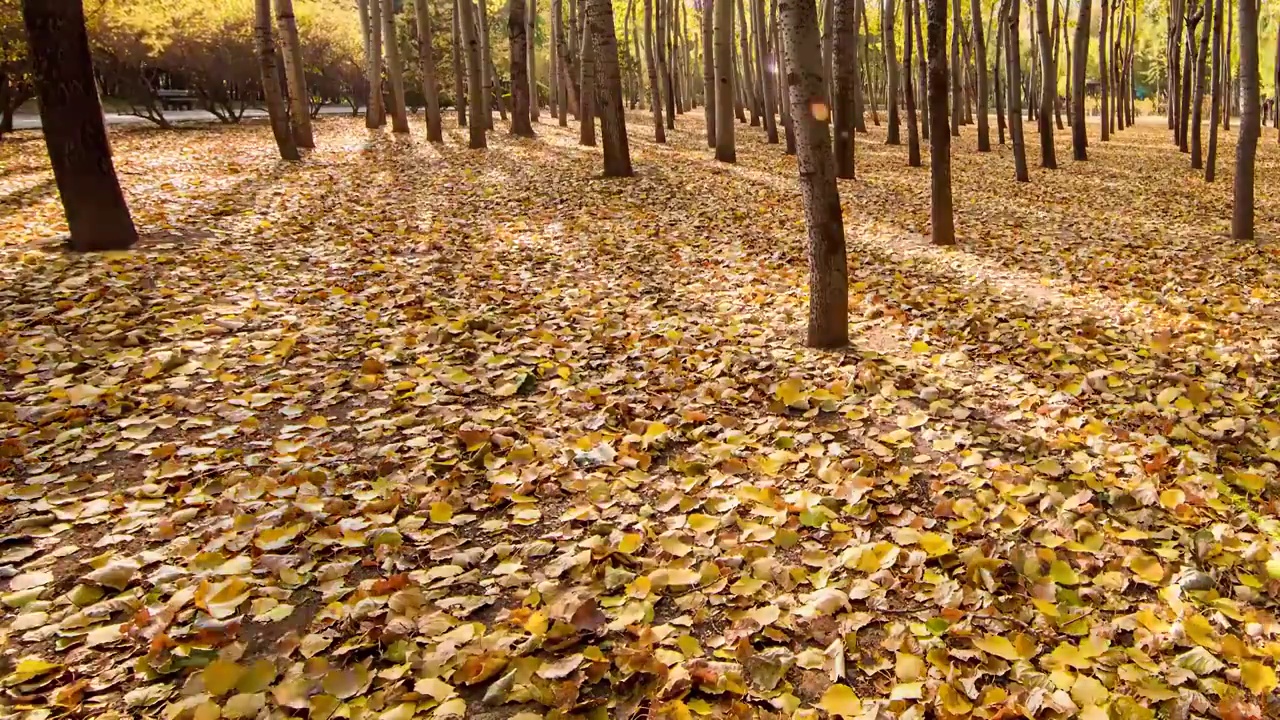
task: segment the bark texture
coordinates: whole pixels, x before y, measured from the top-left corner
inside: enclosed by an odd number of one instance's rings
[[[988,113],[987,59],[981,19],[981,0],[972,0],[970,5],[973,36],[976,82],[975,87],[977,98],[977,145],[980,152],[991,151]]]
[[[1054,126],[1050,110],[1056,103],[1056,67],[1054,63],[1048,14],[1048,6],[1046,0],[1036,0],[1036,30],[1040,59],[1040,111],[1037,118],[1041,153],[1041,167],[1052,169],[1057,167],[1054,143]]]
[[[1021,110],[1022,76],[1021,76],[1019,28],[1019,0],[1010,0],[1006,19],[1005,48],[1008,65],[1008,100],[1009,130],[1015,164],[1015,177],[1017,181],[1028,182],[1030,178],[1026,157]]]
[[[1085,102],[1086,76],[1090,35],[1089,31],[1092,0],[1078,0],[1080,4],[1078,12],[1075,35],[1074,62],[1072,68],[1072,93],[1071,106],[1073,159],[1079,161],[1087,160],[1087,140],[1085,114]]]
[[[306,84],[302,50],[292,0],[275,0],[276,17],[280,32],[282,56],[289,94],[291,126],[296,143],[302,148],[315,148],[310,112],[310,98]]]
[[[288,117],[288,111],[283,94],[279,68],[276,62],[277,52],[272,25],[270,0],[255,0],[255,49],[258,55],[258,63],[262,78],[264,99],[273,133],[281,157],[286,160],[299,160],[300,156]]]
[[[857,81],[855,39],[857,31],[857,0],[834,0],[833,34],[834,96],[833,100],[834,136],[834,165],[837,178],[855,178],[855,97]]]
[[[593,46],[597,88],[596,96],[603,153],[604,173],[605,177],[627,177],[633,174],[626,131],[615,24],[611,0],[586,0],[587,21]]]
[[[1242,0],[1239,9],[1239,54],[1240,72],[1239,83],[1242,102],[1241,107],[1233,195],[1233,207],[1231,233],[1233,239],[1254,239],[1254,179],[1256,148],[1260,131],[1258,67],[1259,63],[1258,36],[1258,7],[1250,0]]]
[[[734,95],[733,36],[733,0],[712,0],[714,7],[714,54],[716,77],[716,160],[723,162],[736,163],[736,155],[734,137],[734,119],[735,99]]]
[[[527,24],[525,0],[508,0],[508,24],[509,50],[511,61],[511,90],[513,102],[511,117],[511,134],[529,138],[534,135],[531,118],[528,61],[529,54],[528,49]]]
[[[381,0],[383,29],[386,62],[391,88],[392,105],[391,110],[393,133],[409,133],[409,128],[405,103],[405,91],[403,77],[403,65],[400,58],[399,45],[396,39],[394,7],[391,0]]]
[[[931,110],[930,170],[931,174],[931,241],[938,245],[955,245],[950,155],[950,139],[947,116],[948,86],[948,73],[946,53],[947,21],[947,0],[927,0],[928,97]]]
[[[433,44],[433,32],[428,4],[428,0],[414,0],[418,40],[419,71],[425,102],[425,120],[427,127],[427,139],[432,142],[442,142],[442,128]]]
[[[457,0],[459,11],[459,22],[463,38],[468,84],[468,102],[471,118],[469,129],[469,148],[478,149],[487,147],[485,112],[485,101],[482,83],[482,56],[479,39],[477,36],[474,9],[470,0]]]

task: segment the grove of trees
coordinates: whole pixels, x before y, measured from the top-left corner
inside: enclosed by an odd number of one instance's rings
[[[15,0],[2,0],[0,99],[5,121],[30,97],[39,94],[49,147],[70,218],[80,195],[101,212],[119,196],[99,118],[53,117],[61,103],[73,103],[79,117],[97,93],[166,128],[166,97],[187,93],[222,122],[238,122],[249,105],[266,105],[282,159],[296,160],[314,144],[309,118],[326,102],[366,108],[366,126],[408,134],[410,111],[423,106],[429,141],[441,142],[442,109],[452,106],[474,149],[486,147],[495,109],[514,135],[531,136],[542,105],[564,126],[569,114],[579,119],[581,145],[595,146],[597,120],[605,176],[632,174],[625,109],[647,104],[656,143],[665,142],[677,116],[704,106],[707,145],[721,163],[737,162],[736,124],[761,129],[770,145],[786,140],[781,152],[795,154],[810,226],[812,276],[809,342],[820,347],[844,344],[843,243],[836,178],[855,178],[855,135],[885,117],[888,144],[899,144],[906,122],[911,164],[919,163],[919,137],[930,143],[933,242],[955,243],[949,138],[976,124],[979,153],[991,150],[988,113],[994,99],[999,145],[1008,131],[1016,180],[1030,181],[1022,113],[1037,127],[1040,168],[1057,169],[1053,134],[1070,124],[1074,161],[1087,161],[1089,140],[1108,142],[1146,112],[1164,112],[1172,140],[1209,182],[1215,180],[1219,129],[1239,118],[1231,236],[1242,240],[1253,236],[1253,164],[1264,113],[1261,77],[1270,72],[1280,93],[1280,69],[1262,67],[1260,26],[1275,44],[1280,13],[1253,4],[1203,0],[1099,0],[1095,23],[1094,0],[1028,0],[1025,23],[1020,0],[930,0],[925,7],[886,0],[878,7],[861,0],[793,1],[555,0],[543,9],[526,0],[489,7],[484,0],[357,0],[102,0],[83,15],[76,0],[47,3],[66,11],[53,21],[41,2],[24,2],[28,43],[15,32]],[[132,237],[116,219],[107,238],[81,236],[98,232],[72,222],[72,243],[83,249],[126,246]],[[51,46],[63,40],[73,24],[90,52]],[[58,148],[74,137],[85,137],[79,162]],[[92,163],[103,171],[65,180],[75,162]],[[1271,121],[1280,124],[1280,113],[1268,102]],[[1212,125],[1202,141],[1205,115]]]

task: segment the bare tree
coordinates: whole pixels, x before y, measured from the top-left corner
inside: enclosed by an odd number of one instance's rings
[[[381,0],[384,43],[386,64],[391,87],[392,103],[391,112],[393,133],[409,133],[409,128],[405,103],[405,93],[403,77],[403,65],[400,58],[399,45],[396,38],[394,6],[391,0]]]
[[[532,137],[534,133],[531,122],[528,71],[527,25],[525,0],[508,0],[508,28],[511,75],[511,90],[513,101],[511,117],[511,134],[524,137]]]
[[[482,89],[480,117],[486,129],[493,129],[492,107],[490,102],[494,92],[493,79],[493,64],[491,52],[491,40],[488,23],[488,16],[486,0],[476,0],[477,4],[479,34],[479,44],[481,55],[481,85]],[[476,115],[473,109],[473,122]]]
[[[1260,133],[1259,94],[1258,7],[1255,0],[1244,0],[1240,3],[1239,14],[1240,45],[1239,54],[1240,74],[1239,83],[1242,100],[1233,192],[1233,205],[1231,235],[1233,239],[1254,239],[1254,178],[1257,141]]]
[[[960,35],[962,26],[960,0],[955,0],[951,3],[952,11],[951,40],[951,135],[959,137],[959,127],[963,118],[963,92],[962,69],[960,61]]]
[[[780,38],[779,5],[776,1],[772,3],[772,24],[771,31],[774,47],[777,48],[778,56],[780,106],[785,138],[785,155],[795,155],[797,151],[794,124],[791,113],[789,77],[785,69],[788,65],[785,56],[785,48]]]
[[[920,7],[919,1],[913,3],[916,11],[915,20],[915,36],[916,50],[918,57],[918,77],[921,112],[921,132],[923,140],[929,140],[931,133],[931,110],[928,98],[927,53],[926,54],[923,38],[924,17]]]
[[[459,8],[461,0],[452,0],[452,40],[451,44],[452,64],[454,79],[454,103],[457,113],[458,127],[467,127],[467,101],[463,75],[466,69],[463,59],[462,50],[464,42],[460,27]]]
[[[996,34],[993,67],[993,91],[997,118],[998,140],[1001,145],[1005,145],[1006,118],[1004,97],[1000,77],[1000,70],[1004,57],[1005,32],[1004,21],[1006,0],[1002,0],[995,14],[995,22]]]
[[[289,94],[291,128],[296,142],[300,148],[315,148],[310,115],[310,96],[307,89],[302,51],[292,0],[275,0],[276,17],[280,30],[282,57]]]
[[[1057,168],[1054,142],[1054,130],[1052,117],[1050,110],[1056,102],[1056,68],[1054,63],[1048,15],[1048,8],[1046,0],[1036,0],[1036,32],[1039,48],[1041,75],[1040,111],[1038,117],[1038,125],[1041,153],[1041,166],[1050,169]]]
[[[39,106],[44,139],[70,232],[70,247],[78,252],[128,249],[138,238],[111,159],[111,149],[94,80],[94,72],[81,0],[23,0],[22,9]],[[267,21],[270,28],[269,0],[257,0],[259,5],[267,1]]]
[[[1201,135],[1202,111],[1205,89],[1208,54],[1211,26],[1210,18],[1205,17],[1201,30],[1201,34],[1194,65],[1193,92],[1191,149],[1191,168],[1198,169],[1203,168]],[[1205,0],[1206,9],[1210,0]]]
[[[654,47],[653,6],[653,0],[644,0],[645,25],[644,29],[645,43],[645,62],[648,72],[650,96],[650,105],[654,123],[655,141],[659,143],[666,143],[665,130],[663,122],[662,98],[658,80],[658,72]],[[711,141],[714,136],[714,127],[709,123],[709,146],[713,146]],[[710,62],[710,54],[704,62]]]
[[[1026,157],[1021,110],[1022,76],[1021,78],[1019,27],[1019,0],[1009,0],[1007,8],[1005,39],[1006,43],[1005,52],[1008,65],[1008,112],[1009,130],[1015,163],[1015,177],[1017,181],[1028,182],[1030,178]]]
[[[701,15],[702,67],[703,75],[704,111],[706,130],[706,141],[709,148],[716,148],[716,123],[717,117],[715,60],[714,55],[714,45],[715,39],[712,0],[704,0]],[[656,93],[655,95],[655,132],[659,137],[659,142],[665,141],[665,135],[662,129],[660,112],[656,108]],[[647,49],[645,54],[649,55],[650,81],[651,86],[657,84],[652,69],[651,52]],[[646,39],[649,32],[649,4],[652,0],[646,0]]]
[[[833,11],[833,54],[834,90],[833,107],[834,129],[834,165],[837,178],[855,178],[855,88],[858,81],[856,69],[857,0],[834,0]]]
[[[1222,80],[1224,76],[1222,38],[1222,23],[1223,5],[1222,0],[1215,0],[1212,21],[1212,46],[1211,101],[1209,135],[1205,171],[1206,182],[1213,182],[1216,174],[1217,140],[1222,98]]]
[[[432,142],[442,142],[442,127],[434,56],[432,47],[433,37],[428,0],[414,0],[418,40],[419,70],[425,102],[425,116],[428,140]],[[454,100],[461,105],[460,97]]]
[[[1098,41],[1099,49],[1099,81],[1101,105],[1100,120],[1101,125],[1100,140],[1104,142],[1109,141],[1109,120],[1108,111],[1109,85],[1107,65],[1107,34],[1110,0],[1100,0],[1101,10]]]
[[[786,71],[791,80],[790,97],[792,115],[796,122],[800,184],[808,231],[809,281],[809,312],[807,344],[812,347],[840,347],[848,344],[848,301],[847,258],[841,207],[836,181],[826,110],[827,89],[823,69],[815,5],[811,0],[780,0],[784,39],[788,64]]]
[[[955,238],[951,181],[950,142],[947,113],[948,88],[948,74],[946,53],[947,17],[947,0],[927,0],[928,71],[928,98],[931,109],[930,169],[931,173],[931,241],[938,245],[955,245]]]
[[[886,72],[886,99],[888,122],[886,144],[895,145],[900,144],[900,122],[897,99],[898,89],[898,68],[894,29],[896,0],[884,0],[882,14],[882,43]]]
[[[272,26],[271,5],[270,0],[255,0],[255,44],[263,85],[263,94],[275,140],[281,157],[286,160],[299,160],[300,156],[288,117],[288,110],[282,92],[281,78],[276,60],[276,47]]]
[[[771,144],[777,144],[779,139],[774,111],[777,101],[771,75],[769,71],[768,44],[765,29],[764,0],[752,0],[753,38],[755,42],[757,73],[760,79],[763,117],[767,142]]]
[[[970,6],[974,48],[976,80],[977,110],[977,144],[979,152],[986,152],[991,150],[988,114],[987,59],[981,19],[981,0],[971,0]]]
[[[733,49],[733,0],[712,0],[714,7],[714,56],[716,75],[716,157],[718,161],[732,163],[736,162],[733,119],[735,104],[733,78],[734,72]]]
[[[481,77],[481,69],[482,57],[479,40],[477,36],[473,5],[470,0],[456,0],[459,10],[459,23],[465,47],[465,56],[468,81],[468,101],[471,118],[469,129],[469,147],[473,149],[487,148],[484,95]]]
[[[538,122],[540,111],[540,102],[536,71],[536,35],[537,7],[536,0],[529,0],[526,31],[528,90],[530,99],[529,116],[532,124]]]
[[[603,149],[604,175],[608,177],[628,177],[633,174],[626,131],[614,17],[611,0],[586,0],[585,12],[594,50],[594,58],[598,73],[596,95],[601,127],[601,140]]]
[[[915,0],[904,0],[904,55],[903,68],[905,107],[907,116],[908,138],[908,165],[912,167],[918,167],[922,165],[919,134],[917,123],[915,95],[912,78],[912,32],[913,20],[917,15],[915,7]]]
[[[596,80],[595,73],[595,45],[591,38],[590,28],[584,17],[582,29],[580,64],[580,93],[579,97],[580,109],[579,145],[592,146],[596,145],[595,126]],[[584,15],[586,10],[584,5]]]
[[[369,47],[370,51],[366,66],[370,96],[366,113],[366,127],[371,129],[382,127],[385,122],[385,110],[382,91],[382,37],[381,4],[380,0],[365,0],[369,7]]]
[[[1087,161],[1087,140],[1085,114],[1085,97],[1088,56],[1090,20],[1092,0],[1080,0],[1075,35],[1075,55],[1072,70],[1072,98],[1071,103],[1073,158],[1077,161]]]

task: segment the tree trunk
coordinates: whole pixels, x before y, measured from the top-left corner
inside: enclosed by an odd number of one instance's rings
[[[457,114],[458,127],[467,127],[467,109],[466,90],[463,77],[464,67],[462,52],[463,40],[459,15],[459,5],[462,0],[453,0],[452,19],[452,64],[454,79],[454,103]]]
[[[1201,135],[1202,111],[1205,89],[1205,77],[1211,27],[1210,19],[1205,17],[1201,30],[1201,34],[1195,61],[1194,92],[1192,112],[1191,163],[1192,169],[1201,169],[1203,165]],[[1210,0],[1205,0],[1206,9]]]
[[[1166,91],[1168,129],[1173,131],[1173,141],[1177,145],[1179,122],[1178,113],[1180,109],[1179,92],[1181,85],[1181,66],[1180,61],[1182,48],[1181,41],[1183,20],[1185,16],[1183,5],[1186,0],[1171,0],[1169,9],[1168,38],[1166,45],[1166,52],[1169,69],[1168,76],[1168,87]]]
[[[525,137],[532,137],[534,133],[531,122],[528,71],[527,25],[525,0],[508,0],[508,30],[510,47],[511,91],[513,101],[510,134]]]
[[[262,77],[263,95],[274,137],[281,157],[286,160],[300,160],[297,143],[293,136],[287,107],[282,88],[282,80],[277,62],[277,51],[272,29],[271,0],[255,0],[255,48],[258,55],[258,62]],[[68,0],[58,0],[60,4]]]
[[[595,45],[592,41],[588,23],[584,21],[582,29],[583,34],[579,45],[581,49],[580,72],[580,93],[579,97],[580,113],[579,144],[585,146],[596,146],[595,123],[596,86],[595,69]]]
[[[302,52],[292,0],[275,0],[276,17],[280,30],[282,58],[289,94],[291,127],[296,142],[300,148],[315,148],[310,115],[310,96],[307,90]]]
[[[907,117],[908,139],[908,165],[913,168],[922,166],[919,133],[917,123],[915,96],[912,78],[912,27],[917,14],[914,0],[904,0],[904,53],[903,66],[905,70],[903,74],[905,107]]]
[[[702,9],[701,24],[704,107],[704,116],[706,127],[706,139],[707,147],[716,148],[717,101],[716,91],[714,14],[710,3],[705,3]],[[665,134],[661,127],[662,120],[655,101],[654,120],[658,142],[664,142]],[[649,10],[651,0],[646,0],[646,38],[650,27]],[[656,74],[651,70],[649,76],[651,86],[656,85]],[[646,47],[647,59],[652,69],[652,54]]]
[[[918,81],[921,98],[920,105],[922,110],[921,119],[921,132],[923,140],[929,140],[931,132],[931,110],[928,98],[927,57],[923,40],[923,29],[924,21],[918,0],[913,3],[916,14],[914,20],[914,31],[916,47],[916,52],[918,56]]]
[[[435,70],[435,62],[432,48],[433,34],[427,0],[414,0],[418,40],[419,69],[425,102],[425,116],[428,140],[432,142],[442,142],[442,132],[439,101]]]
[[[769,69],[768,43],[766,38],[763,0],[752,0],[753,32],[756,48],[757,74],[760,78],[763,101],[763,118],[766,131],[766,136],[768,144],[777,144],[779,140],[774,111],[777,102]]]
[[[714,58],[716,78],[715,102],[716,106],[716,159],[721,162],[736,163],[736,156],[733,124],[735,104],[734,89],[733,34],[733,0],[712,0],[714,16]]]
[[[1256,146],[1260,132],[1259,97],[1258,7],[1254,0],[1245,0],[1239,7],[1240,46],[1239,61],[1239,82],[1242,101],[1233,193],[1233,207],[1231,233],[1232,239],[1254,239],[1254,181]]]
[[[785,155],[796,155],[797,151],[793,119],[791,115],[790,92],[789,78],[786,70],[789,62],[785,54],[785,47],[781,41],[779,17],[779,3],[775,1],[772,5],[772,32],[773,42],[778,54],[778,69],[780,101],[780,111],[785,133]]]
[[[1222,79],[1224,75],[1222,39],[1222,23],[1223,5],[1222,0],[1215,0],[1212,21],[1212,52],[1210,124],[1205,171],[1205,178],[1207,182],[1215,181],[1218,131],[1222,99]]]
[[[593,49],[594,63],[598,67],[597,90],[595,98],[600,118],[600,128],[603,153],[604,173],[605,177],[628,177],[633,174],[625,123],[614,16],[611,0],[586,0],[585,11]],[[583,44],[585,57],[588,42]]]
[[[951,0],[952,17],[951,36],[950,80],[951,84],[951,118],[950,134],[957,137],[960,135],[959,128],[963,118],[963,96],[960,61],[960,30],[962,26],[960,0]]]
[[[1231,76],[1231,56],[1233,45],[1233,34],[1235,23],[1234,0],[1227,0],[1227,12],[1224,20],[1226,27],[1225,61],[1224,65],[1223,90],[1223,130],[1230,130],[1230,120],[1234,107],[1230,101],[1232,85]],[[1280,117],[1278,117],[1276,127],[1280,127]],[[1280,92],[1277,92],[1277,98],[1280,98]],[[1277,65],[1278,71],[1280,71],[1280,65]],[[1280,85],[1276,89],[1280,91]]]
[[[477,4],[479,32],[479,43],[481,55],[481,76],[482,98],[481,113],[486,129],[494,129],[491,100],[494,96],[493,71],[493,64],[491,52],[491,41],[488,22],[487,4],[486,0],[476,0]],[[499,110],[506,111],[499,104]]]
[[[668,42],[667,19],[667,0],[656,0],[657,4],[655,21],[656,33],[655,38],[657,73],[661,84],[661,92],[660,99],[665,105],[667,128],[674,129],[674,118],[675,106],[667,56]]]
[[[981,0],[971,0],[971,20],[973,32],[976,79],[977,111],[977,143],[979,152],[986,152],[991,150],[988,114],[988,90],[986,82],[986,51],[981,19]]]
[[[1005,58],[1004,45],[1005,22],[1004,21],[1006,0],[997,7],[995,57],[993,64],[994,87],[993,92],[995,100],[999,144],[1004,145],[1006,141],[1005,137],[1006,125],[1005,100],[1000,79],[1000,67]]]
[[[1189,16],[1184,25],[1186,32],[1186,37],[1184,45],[1183,60],[1182,86],[1180,91],[1179,114],[1178,144],[1181,152],[1189,152],[1189,136],[1191,92],[1193,72],[1193,55],[1195,44],[1195,21]]]
[[[930,150],[931,190],[931,241],[938,245],[955,245],[955,240],[951,178],[950,141],[947,106],[948,98],[948,73],[946,52],[947,22],[947,0],[927,0],[928,71],[928,93],[932,122]]]
[[[1020,182],[1028,182],[1030,178],[1027,164],[1023,132],[1023,120],[1021,114],[1021,104],[1022,82],[1020,60],[1019,18],[1020,0],[1010,0],[1006,19],[1005,48],[1008,65],[1008,101],[1009,129],[1015,164],[1015,179]]]
[[[647,66],[650,91],[650,104],[654,125],[655,141],[659,143],[666,143],[665,130],[663,123],[662,97],[658,81],[658,71],[654,49],[653,0],[644,0],[644,9],[645,61]],[[709,127],[709,145],[715,129]]]
[[[834,82],[835,73],[834,58],[834,0],[821,0],[822,4],[821,21],[822,64],[824,83],[824,97],[828,99],[826,105],[830,106],[835,93]]]
[[[866,84],[866,94],[870,101],[873,124],[878,127],[880,123],[877,107],[877,96],[872,84],[872,74],[870,70],[870,61],[871,53],[865,51],[861,56],[862,64],[862,79]],[[859,13],[865,37],[870,38],[871,34],[863,0],[859,0]]]
[[[530,117],[531,123],[538,123],[540,115],[540,100],[536,69],[536,35],[537,7],[536,0],[529,0],[526,34],[527,42],[527,64],[528,84],[530,100]]]
[[[1089,32],[1092,0],[1080,0],[1075,39],[1075,56],[1072,71],[1072,100],[1071,104],[1073,155],[1074,160],[1081,161],[1087,160],[1087,141],[1085,111],[1086,76],[1088,59],[1088,50],[1090,38]]]
[[[477,36],[473,5],[470,0],[456,0],[459,8],[459,23],[463,37],[468,80],[468,99],[471,121],[469,128],[469,148],[478,149],[487,147],[487,125],[485,121],[486,103],[485,89],[482,83],[482,56],[480,40]]]
[[[684,106],[682,86],[683,82],[681,65],[679,36],[680,32],[680,14],[678,9],[680,5],[673,0],[667,0],[669,12],[668,30],[670,37],[670,45],[668,55],[668,73],[671,79],[671,91],[674,115],[684,114]],[[674,125],[674,116],[669,119]]]
[[[1107,50],[1108,42],[1107,31],[1109,27],[1109,8],[1112,0],[1100,0],[1101,14],[1098,34],[1099,58],[1100,112],[1100,140],[1104,142],[1108,141],[1110,126],[1108,109],[1109,105],[1109,73],[1107,67]]]
[[[743,0],[737,0],[739,31],[738,35],[744,83],[745,97],[750,115],[750,126],[756,127],[761,124],[760,110],[761,106],[750,46],[749,33],[749,23],[746,16]]]
[[[834,129],[834,165],[836,177],[850,179],[855,177],[855,85],[858,79],[856,74],[855,39],[857,32],[857,0],[834,0],[832,30],[834,85],[833,109]]]
[[[1041,71],[1040,111],[1038,117],[1038,125],[1041,154],[1041,166],[1050,169],[1057,168],[1054,142],[1054,127],[1050,109],[1054,105],[1056,97],[1056,71],[1052,52],[1047,0],[1036,0],[1036,32],[1039,48]]]
[[[392,103],[391,112],[393,133],[409,133],[409,128],[405,103],[405,92],[403,78],[403,66],[400,59],[399,46],[396,37],[394,7],[391,0],[381,0],[381,8],[386,64],[391,87]]]
[[[884,0],[882,7],[882,46],[884,51],[886,74],[886,102],[888,118],[888,128],[886,144],[893,145],[901,145],[900,132],[900,121],[897,102],[898,88],[898,78],[897,55],[894,31],[896,0]]]
[[[791,111],[796,123],[800,185],[808,232],[809,284],[809,314],[806,344],[811,347],[826,348],[840,347],[848,344],[848,271],[842,213],[835,175],[831,142],[826,120],[813,112],[813,106],[824,103],[827,91],[822,62],[815,5],[811,0],[780,0],[789,75]]]
[[[381,0],[367,0],[369,4],[370,28],[370,42],[371,56],[367,68],[370,98],[366,112],[366,128],[379,128],[384,125],[386,111],[382,92],[383,48],[383,24],[381,18]]]
[[[80,252],[128,249],[138,238],[111,159],[111,149],[96,88],[82,2],[78,0],[23,0],[22,8],[45,142],[70,232],[69,247]],[[261,25],[264,1],[268,34],[270,29],[270,0],[257,0],[258,21]]]
[[[1065,127],[1062,116],[1061,107],[1057,92],[1057,73],[1061,67],[1059,63],[1060,55],[1059,32],[1065,37],[1065,24],[1066,7],[1060,7],[1059,0],[1054,0],[1053,7],[1052,49],[1052,58],[1055,75],[1053,79],[1053,99],[1054,117],[1057,129],[1062,131]]]

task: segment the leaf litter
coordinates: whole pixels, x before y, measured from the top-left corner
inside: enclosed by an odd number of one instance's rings
[[[1279,283],[1274,246],[1221,241],[1230,184],[1202,185],[1155,127],[1140,125],[1094,150],[1092,161],[1013,184],[1006,149],[980,156],[963,137],[954,153],[959,250],[926,245],[927,178],[874,131],[859,146],[859,180],[841,185],[849,230],[853,347],[836,353],[804,349],[804,232],[791,160],[747,133],[736,167],[709,162],[691,116],[664,148],[632,132],[639,177],[604,181],[573,133],[542,123],[533,142],[495,133],[488,152],[390,138],[338,118],[318,122],[319,149],[297,166],[274,162],[265,127],[119,134],[114,150],[133,211],[148,240],[131,252],[76,258],[49,244],[61,223],[56,198],[26,191],[49,176],[37,138],[0,145],[7,165],[3,230],[0,443],[3,702],[14,715],[193,718],[284,716],[373,718],[734,716],[1131,718],[1276,716],[1280,542],[1275,493],[1280,441],[1273,304]],[[1259,188],[1275,185],[1276,148],[1262,145]],[[1274,236],[1275,196],[1259,196],[1264,238]]]

